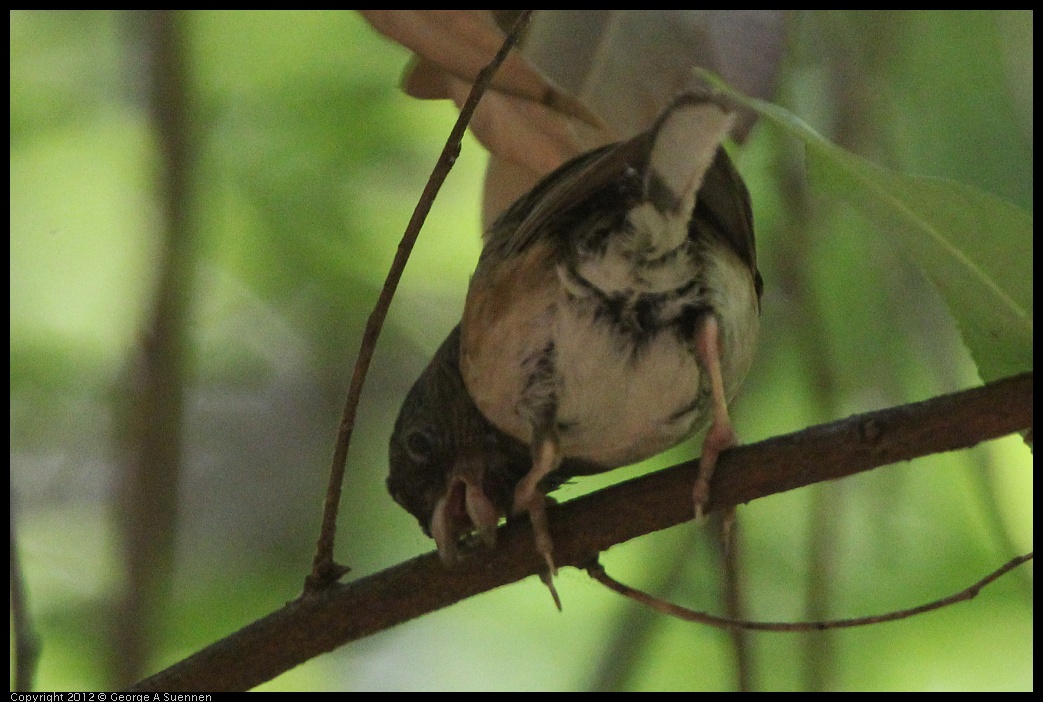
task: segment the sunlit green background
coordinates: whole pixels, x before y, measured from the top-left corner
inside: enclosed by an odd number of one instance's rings
[[[451,104],[408,99],[396,89],[409,52],[379,36],[351,12],[201,12],[189,21],[193,82],[202,140],[193,211],[199,232],[188,340],[192,350],[175,574],[150,673],[260,617],[296,596],[310,563],[339,411],[361,332],[406,223],[456,114]],[[113,12],[11,12],[11,484],[30,611],[43,644],[37,690],[99,690],[114,687],[110,637],[123,578],[113,506],[118,489],[112,439],[121,431],[113,399],[138,341],[156,271],[156,143],[144,105],[141,67],[127,16]],[[737,153],[753,195],[765,284],[760,355],[733,414],[747,443],[817,423],[976,385],[979,377],[940,301],[918,272],[852,210],[802,191],[796,146],[762,126]],[[958,591],[1032,544],[1031,457],[1016,437],[970,451],[925,459],[759,501],[740,510],[742,564],[750,617],[776,620],[867,615],[907,607]],[[1032,209],[1032,16],[1030,12],[843,13],[794,15],[778,100],[844,145],[896,170],[948,177]],[[735,664],[726,634],[644,613],[573,569],[559,577],[565,612],[559,614],[536,578],[508,586],[317,658],[263,686],[271,690],[544,689],[716,690],[733,688]],[[401,398],[458,315],[479,247],[479,203],[486,154],[469,137],[410,261],[378,348],[353,444],[337,549],[356,576],[373,573],[433,547],[410,516],[392,503],[384,488],[386,442]],[[753,684],[760,689],[1030,689],[1033,683],[1031,569],[1023,567],[966,604],[905,621],[821,636],[754,634]],[[602,560],[614,576],[695,608],[719,611],[720,576],[696,527],[687,524],[610,550]],[[561,499],[693,455],[691,443],[651,462],[564,488]]]

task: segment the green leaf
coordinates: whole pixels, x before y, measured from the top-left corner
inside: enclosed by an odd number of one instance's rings
[[[804,143],[811,184],[859,209],[918,265],[938,289],[956,321],[983,380],[988,381],[1032,369],[1033,326],[1032,303],[1032,216],[1011,203],[968,186],[942,179],[904,175],[880,167],[836,145],[784,108],[742,95],[706,71],[699,71],[703,78],[726,96],[749,108]]]

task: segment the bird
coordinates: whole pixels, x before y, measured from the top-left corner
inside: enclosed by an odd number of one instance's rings
[[[500,518],[527,513],[533,526],[535,547],[548,566],[544,578],[561,607],[552,583],[556,570],[546,513],[549,493],[574,477],[599,473],[652,457],[708,427],[692,496],[696,518],[704,511],[718,454],[739,442],[727,408],[752,364],[757,340],[763,280],[757,267],[752,208],[748,191],[722,144],[736,118],[730,99],[711,90],[688,90],[676,96],[647,130],[631,138],[595,149],[561,165],[513,203],[489,228],[467,294],[463,314],[405,398],[390,439],[387,487],[393,499],[416,517],[447,565],[458,560],[461,542],[476,537],[493,547]]]

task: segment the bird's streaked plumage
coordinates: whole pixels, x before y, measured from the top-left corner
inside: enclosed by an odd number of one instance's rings
[[[726,409],[751,364],[757,336],[761,279],[757,270],[751,208],[746,188],[720,144],[733,121],[733,112],[719,96],[689,92],[676,99],[649,130],[629,140],[582,155],[554,171],[510,207],[488,231],[461,320],[406,398],[391,440],[389,490],[435,539],[443,556],[452,560],[460,537],[475,531],[491,543],[499,517],[527,511],[533,521],[537,544],[553,573],[552,545],[545,521],[545,494],[572,476],[600,472],[649,458],[709,426],[695,496],[697,511],[706,498],[716,455],[736,441]]]

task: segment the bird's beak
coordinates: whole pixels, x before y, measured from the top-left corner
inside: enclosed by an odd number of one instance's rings
[[[429,526],[429,531],[436,542],[437,548],[441,559],[445,565],[449,566],[455,564],[457,560],[457,551],[458,531],[454,517],[455,510],[454,505],[459,501],[454,497],[458,492],[455,480],[450,483],[445,493],[436,502]]]
[[[480,482],[472,478],[456,475],[451,478],[445,493],[436,503],[429,526],[431,535],[435,539],[440,557],[446,565],[454,565],[458,559],[458,544],[461,536],[475,530],[483,542],[490,547],[495,546],[497,528],[500,516],[499,512],[491,501],[485,494]]]

